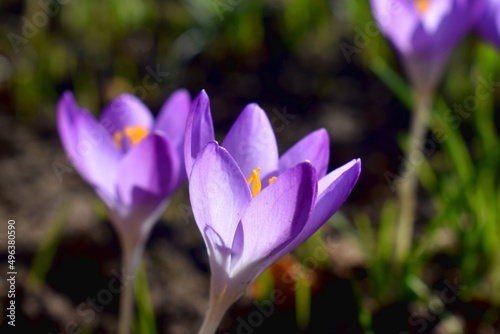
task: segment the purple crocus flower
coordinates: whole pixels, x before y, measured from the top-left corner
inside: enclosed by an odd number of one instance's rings
[[[148,236],[154,223],[166,209],[169,197],[186,179],[183,156],[184,135],[185,125],[191,102],[189,93],[184,90],[178,90],[172,94],[162,107],[156,120],[146,106],[135,96],[128,94],[119,95],[105,107],[98,122],[87,110],[78,106],[72,93],[68,91],[64,93],[58,103],[57,120],[58,129],[64,149],[79,173],[93,188],[106,205],[111,221],[117,231],[125,251],[129,251],[136,246],[144,243]]]
[[[209,309],[200,333],[213,333],[226,310],[236,301],[251,283],[273,263],[307,239],[335,213],[351,192],[360,174],[361,163],[358,158],[327,174],[329,158],[329,137],[324,129],[317,130],[305,137],[280,157],[271,124],[265,112],[256,104],[247,105],[231,128],[220,147],[213,139],[214,133],[208,97],[203,90],[193,102],[186,129],[185,153],[186,165],[190,181],[189,191],[194,216],[205,242],[208,251],[211,271],[211,281]]]
[[[446,62],[452,50],[461,39],[469,30],[476,21],[479,8],[478,4],[483,0],[370,0],[373,14],[382,32],[391,42],[399,54],[412,84],[419,94],[432,94],[442,74]]]
[[[477,26],[477,30],[482,37],[493,44],[498,48],[500,48],[500,0],[485,0],[485,3]]]
[[[58,103],[57,118],[58,131],[65,151],[82,177],[91,185],[107,207],[110,219],[118,234],[121,243],[124,268],[122,274],[133,277],[141,260],[145,242],[154,224],[167,207],[169,197],[186,179],[184,164],[184,133],[191,100],[189,93],[184,90],[178,90],[172,94],[162,107],[155,122],[150,110],[135,96],[123,93],[106,106],[98,121],[86,110],[78,106],[72,92],[65,92]],[[133,306],[133,284],[127,284],[121,292],[118,334],[130,333]]]

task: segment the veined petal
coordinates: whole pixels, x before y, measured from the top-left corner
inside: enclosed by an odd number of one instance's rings
[[[306,225],[297,238],[292,243],[293,247],[297,246],[307,239],[321,227],[340,207],[348,197],[357,181],[361,171],[361,160],[355,159],[331,172],[322,178],[318,183],[318,196],[312,213]]]
[[[280,174],[299,163],[303,162],[307,160],[311,162],[315,166],[317,178],[319,179],[326,175],[328,168],[330,153],[330,143],[328,135],[325,129],[319,129],[303,138],[282,155],[279,160],[279,172]]]
[[[203,149],[208,142],[215,139],[214,129],[213,124],[210,107],[210,102],[208,96],[203,89],[196,97],[191,105],[191,108],[187,118],[184,147],[184,153],[185,165],[188,178],[189,180],[193,164],[197,156]]]
[[[262,179],[266,179],[272,176],[276,176],[278,168],[278,149],[275,136],[270,122],[265,112],[256,104],[253,103],[246,106],[232,126],[224,140],[222,146],[226,148],[237,163],[245,176],[250,176],[253,170],[259,167],[262,168],[261,173]]]
[[[154,120],[150,111],[144,104],[142,101],[133,95],[129,94],[121,94],[112,100],[105,108],[100,117],[100,122],[105,129],[112,135],[117,131],[123,131],[128,126],[136,126],[141,125],[145,127],[149,130],[153,128]]]
[[[162,134],[155,133],[150,135],[130,150],[124,156],[120,164],[118,172],[117,189],[120,203],[119,214],[122,220],[126,222],[130,225],[121,227],[127,233],[132,233],[132,231],[136,231],[161,203],[173,192],[175,183],[174,177],[178,174],[179,164],[177,153],[167,137]],[[131,220],[129,217],[135,217]]]
[[[158,115],[154,128],[155,131],[161,131],[166,135],[177,150],[180,164],[179,174],[177,177],[177,186],[179,186],[185,182],[186,178],[186,174],[184,160],[184,146],[186,123],[188,115],[190,109],[191,99],[189,92],[184,89],[179,89],[172,93],[162,107]]]
[[[189,187],[190,198],[193,212],[198,227],[202,234],[208,249],[210,258],[216,258],[218,263],[226,261],[221,256],[220,252],[212,253],[214,247],[221,250],[226,249],[230,251],[237,226],[246,208],[252,199],[251,193],[244,176],[236,163],[227,151],[214,141],[210,141],[199,155],[193,167]]]
[[[314,166],[308,162],[304,162],[286,171],[254,198],[246,210],[236,233],[232,248],[236,256],[233,256],[231,263],[231,272],[232,280],[237,280],[236,284],[249,284],[273,263],[291,249],[290,244],[301,232],[310,216],[317,194],[317,183]]]

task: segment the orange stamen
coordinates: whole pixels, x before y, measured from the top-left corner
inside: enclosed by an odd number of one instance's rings
[[[430,0],[415,0],[415,6],[417,10],[420,14],[424,14],[429,10],[430,6]]]
[[[247,183],[249,186],[252,182],[252,197],[254,197],[261,191],[262,187],[259,175],[258,173],[261,169],[260,167],[254,170],[253,169],[251,176],[247,179]]]
[[[269,181],[269,185],[273,183],[277,178],[275,175],[274,177],[270,178]]]
[[[131,144],[133,146],[137,145],[140,142],[149,134],[149,131],[145,126],[141,125],[138,125],[134,126],[129,126],[125,127],[124,132]]]

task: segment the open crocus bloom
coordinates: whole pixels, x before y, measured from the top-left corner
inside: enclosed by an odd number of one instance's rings
[[[335,213],[351,192],[360,174],[361,163],[359,159],[354,160],[326,175],[329,159],[329,140],[326,131],[322,129],[308,135],[291,148],[280,158],[271,124],[264,111],[257,104],[250,104],[242,112],[231,128],[221,147],[213,139],[213,129],[208,98],[203,90],[193,102],[186,129],[185,156],[190,182],[189,190],[193,214],[207,246],[211,270],[210,309],[204,324],[205,329],[211,321],[217,324],[221,316],[258,276],[277,260],[307,239]],[[204,329],[203,333],[211,331]]]
[[[72,93],[66,91],[58,102],[57,120],[58,130],[64,149],[81,176],[91,185],[107,207],[111,220],[118,233],[125,248],[133,246],[144,241],[148,236],[153,225],[166,208],[168,198],[186,179],[183,156],[184,132],[191,101],[188,91],[178,90],[172,94],[163,106],[156,121],[147,107],[133,95],[123,94],[115,98],[103,111],[98,122],[87,110],[78,106]]]
[[[477,29],[479,33],[483,38],[492,43],[498,48],[500,48],[500,0],[485,0],[485,4],[478,22]]]
[[[383,34],[389,39],[401,56],[403,64],[414,87],[421,92],[428,93],[429,89],[433,90],[439,81],[447,59],[454,47],[469,30],[475,22],[480,8],[479,4],[483,0],[370,0],[373,14]]]

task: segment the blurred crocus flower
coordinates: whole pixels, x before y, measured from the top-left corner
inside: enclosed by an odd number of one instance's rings
[[[276,261],[308,238],[336,212],[351,192],[360,174],[361,162],[357,158],[326,175],[329,161],[329,137],[324,129],[316,131],[305,137],[280,157],[272,126],[264,111],[256,104],[247,105],[231,128],[221,146],[212,139],[214,133],[208,97],[203,90],[193,102],[186,129],[185,156],[190,183],[189,190],[193,214],[204,239],[208,251],[211,271],[211,283],[209,309],[200,333],[213,333],[225,312],[241,295],[254,280]]]
[[[178,90],[165,102],[158,115],[156,122],[148,108],[134,95],[122,94],[109,103],[97,120],[86,110],[78,106],[72,93],[66,91],[58,102],[57,119],[58,130],[65,151],[82,177],[90,184],[106,205],[110,219],[118,234],[122,246],[123,274],[133,277],[141,260],[144,246],[154,224],[163,213],[167,206],[169,197],[186,179],[183,156],[184,150],[185,127],[191,101],[189,93],[184,90]],[[133,307],[133,284],[127,284],[121,291],[118,334],[130,333]]]
[[[148,108],[135,96],[128,94],[121,94],[108,104],[97,121],[87,110],[78,106],[72,93],[65,92],[58,103],[57,120],[58,130],[64,149],[81,176],[90,184],[106,205],[111,221],[118,233],[125,253],[134,247],[144,243],[157,219],[162,215],[168,203],[168,198],[186,179],[183,156],[184,132],[191,101],[189,93],[184,90],[178,90],[172,94],[162,107],[156,120]]]
[[[500,0],[485,0],[483,8],[481,11],[481,15],[477,25],[477,30],[482,37],[493,44],[498,48],[500,48]]]
[[[479,4],[483,0],[370,0],[373,14],[382,32],[391,42],[399,54],[412,84],[419,94],[432,94],[440,79],[450,53],[457,44],[475,23],[480,8]]]

